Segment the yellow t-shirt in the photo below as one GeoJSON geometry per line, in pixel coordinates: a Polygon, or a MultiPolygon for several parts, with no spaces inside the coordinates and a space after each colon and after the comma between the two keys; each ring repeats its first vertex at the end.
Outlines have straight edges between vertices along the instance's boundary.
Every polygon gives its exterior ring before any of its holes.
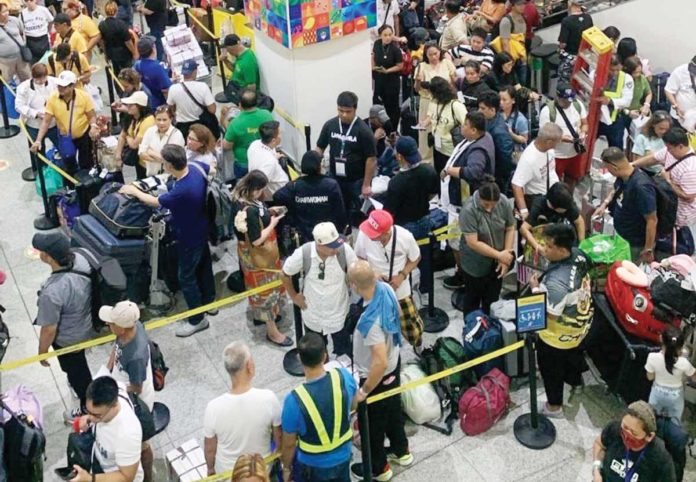
{"type": "MultiPolygon", "coordinates": [[[[72,52],[65,63],[55,60],[55,54],[51,54],[50,59],[47,65],[48,73],[51,76],[57,77],[62,72],[66,70],[66,66],[69,66],[71,71],[78,77],[90,71],[90,65],[88,60],[83,54],[79,53],[77,62],[74,61],[73,54],[72,52]]],[[[78,86],[82,86],[82,83],[78,81],[78,86]]]]}
{"type": "MultiPolygon", "coordinates": [[[[86,92],[77,88],[74,92],[74,111],[72,117],[72,138],[79,138],[83,136],[89,128],[89,119],[87,113],[90,112],[94,113],[94,106],[91,98],[86,92]]],[[[61,99],[58,91],[51,93],[48,99],[45,108],[45,112],[53,116],[55,119],[59,130],[62,135],[67,135],[69,131],[70,112],[73,102],[68,103],[61,99]]]]}
{"type": "MultiPolygon", "coordinates": [[[[442,59],[436,67],[426,62],[419,63],[415,73],[415,78],[421,82],[430,82],[435,77],[440,77],[450,82],[456,70],[456,69],[453,63],[448,59],[442,59]]],[[[428,99],[432,98],[430,91],[428,89],[420,88],[419,95],[423,98],[428,99]]]]}
{"type": "Polygon", "coordinates": [[[97,26],[94,21],[90,18],[83,14],[80,14],[77,18],[73,19],[72,22],[73,29],[80,33],[87,43],[88,43],[90,39],[96,36],[100,33],[97,26]]]}
{"type": "MultiPolygon", "coordinates": [[[[144,137],[145,133],[150,127],[155,126],[155,119],[153,115],[149,115],[139,121],[135,122],[131,122],[126,132],[127,136],[141,139],[144,137]]],[[[138,160],[142,166],[146,166],[145,161],[141,160],[138,160]]]]}
{"type": "MultiPolygon", "coordinates": [[[[69,38],[68,43],[73,51],[83,54],[87,51],[87,43],[83,35],[79,33],[75,28],[69,38]]],[[[58,45],[58,44],[64,42],[60,35],[56,35],[54,46],[58,45]]]]}

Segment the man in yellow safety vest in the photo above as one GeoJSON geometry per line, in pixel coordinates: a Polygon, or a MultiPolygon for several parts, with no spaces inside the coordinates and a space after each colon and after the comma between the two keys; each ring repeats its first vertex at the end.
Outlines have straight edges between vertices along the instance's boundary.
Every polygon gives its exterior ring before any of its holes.
{"type": "Polygon", "coordinates": [[[633,96],[634,82],[632,76],[623,72],[621,62],[617,56],[613,56],[611,61],[607,83],[600,101],[602,105],[598,132],[598,136],[602,135],[606,136],[609,147],[613,147],[624,148],[624,130],[628,127],[625,123],[626,117],[621,115],[622,111],[630,106],[633,96]]]}
{"type": "Polygon", "coordinates": [[[309,333],[299,340],[298,349],[305,375],[305,382],[286,395],[282,412],[282,446],[283,480],[297,482],[317,482],[329,480],[340,482],[350,482],[350,463],[352,447],[352,432],[350,424],[350,412],[353,399],[357,391],[357,383],[351,374],[344,368],[325,370],[324,363],[329,359],[323,337],[316,333],[309,333]],[[296,464],[292,463],[297,449],[296,464]]]}

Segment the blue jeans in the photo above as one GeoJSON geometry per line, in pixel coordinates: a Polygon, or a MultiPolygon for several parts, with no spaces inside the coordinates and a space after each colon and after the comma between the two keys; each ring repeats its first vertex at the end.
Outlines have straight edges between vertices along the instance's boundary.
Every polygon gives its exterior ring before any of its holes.
{"type": "Polygon", "coordinates": [[[234,178],[238,180],[245,176],[248,172],[248,167],[239,165],[237,162],[234,162],[233,166],[234,178]]]}
{"type": "MultiPolygon", "coordinates": [[[[436,248],[429,244],[425,245],[419,246],[421,259],[418,265],[420,272],[420,285],[419,290],[421,293],[425,293],[429,291],[431,286],[430,273],[431,269],[430,262],[430,250],[436,248]]],[[[417,221],[406,223],[402,226],[412,234],[417,241],[424,238],[427,238],[430,231],[430,221],[429,214],[417,221]]]]}
{"type": "Polygon", "coordinates": [[[606,136],[609,147],[617,147],[623,150],[624,146],[624,132],[625,128],[624,121],[624,116],[618,115],[615,121],[610,125],[605,124],[600,122],[598,129],[598,136],[602,135],[606,136]]]}
{"type": "MultiPolygon", "coordinates": [[[[58,143],[58,131],[56,125],[47,131],[46,135],[42,144],[40,152],[45,156],[45,139],[49,139],[53,147],[57,147],[58,143]]],[[[27,130],[33,139],[36,139],[37,136],[40,129],[28,126],[27,126],[27,130]]]]}
{"type": "Polygon", "coordinates": [[[149,35],[153,37],[155,42],[157,53],[156,51],[156,56],[158,61],[162,61],[164,57],[164,52],[163,45],[161,40],[164,35],[165,25],[157,26],[149,26],[149,35]]]}
{"type": "Polygon", "coordinates": [[[334,467],[326,468],[310,467],[298,462],[295,467],[297,468],[296,473],[293,473],[293,480],[296,482],[351,482],[350,473],[350,460],[334,467]]]}
{"type": "Polygon", "coordinates": [[[675,419],[677,423],[681,424],[681,419],[684,408],[684,395],[682,387],[676,388],[668,387],[664,387],[657,384],[653,383],[649,398],[649,403],[654,409],[656,415],[663,415],[666,417],[675,419]]]}
{"type": "MultiPolygon", "coordinates": [[[[215,297],[215,283],[212,268],[212,259],[207,241],[204,245],[197,247],[191,248],[178,245],[178,276],[181,289],[189,309],[193,309],[214,301],[215,297]]],[[[204,314],[190,316],[188,320],[192,325],[196,325],[202,321],[204,314]]]]}

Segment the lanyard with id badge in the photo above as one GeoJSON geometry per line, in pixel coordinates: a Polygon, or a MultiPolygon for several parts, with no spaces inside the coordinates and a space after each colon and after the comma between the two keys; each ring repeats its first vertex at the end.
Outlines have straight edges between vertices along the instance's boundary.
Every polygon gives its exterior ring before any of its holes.
{"type": "Polygon", "coordinates": [[[338,125],[341,142],[341,148],[339,156],[334,159],[336,176],[343,177],[347,177],[347,160],[345,156],[345,145],[346,137],[348,137],[357,119],[357,115],[356,115],[344,135],[343,131],[342,122],[338,119],[338,125]]]}

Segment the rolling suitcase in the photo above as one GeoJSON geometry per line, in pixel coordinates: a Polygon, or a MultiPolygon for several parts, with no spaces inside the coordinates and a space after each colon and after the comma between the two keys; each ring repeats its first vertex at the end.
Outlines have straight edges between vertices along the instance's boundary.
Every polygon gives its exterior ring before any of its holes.
{"type": "Polygon", "coordinates": [[[146,246],[144,238],[138,239],[119,239],[111,233],[93,216],[86,214],[76,218],[72,234],[72,245],[87,248],[100,255],[113,257],[118,260],[126,275],[132,275],[138,272],[141,266],[146,261],[146,246]]]}
{"type": "MultiPolygon", "coordinates": [[[[495,302],[491,306],[491,315],[500,321],[503,346],[508,346],[513,344],[522,339],[522,338],[517,332],[515,321],[516,309],[514,300],[500,300],[495,302]]],[[[507,354],[504,358],[504,371],[509,377],[513,378],[525,376],[529,373],[529,359],[526,345],[524,348],[507,354]]]]}
{"type": "Polygon", "coordinates": [[[92,199],[98,195],[104,181],[97,173],[93,174],[91,170],[83,169],[79,169],[73,176],[78,180],[79,184],[75,186],[75,188],[78,194],[78,199],[81,213],[86,214],[92,199]]]}

